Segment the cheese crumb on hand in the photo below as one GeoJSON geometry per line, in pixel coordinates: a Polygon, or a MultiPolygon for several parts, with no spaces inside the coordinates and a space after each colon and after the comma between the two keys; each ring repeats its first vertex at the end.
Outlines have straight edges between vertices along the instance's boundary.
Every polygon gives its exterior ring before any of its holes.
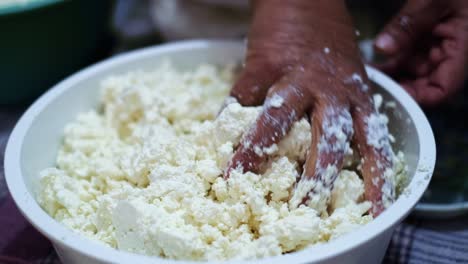
{"type": "MultiPolygon", "coordinates": [[[[363,200],[364,185],[362,179],[352,170],[343,170],[337,180],[326,212],[319,212],[307,205],[291,210],[287,204],[299,175],[299,168],[306,157],[311,138],[309,122],[305,119],[296,122],[287,136],[270,151],[272,155],[263,174],[232,172],[228,181],[222,178],[223,170],[233,154],[242,136],[254,122],[260,111],[261,107],[244,107],[235,102],[229,103],[216,119],[217,113],[230,89],[233,79],[232,68],[220,69],[210,65],[202,65],[192,71],[179,72],[166,63],[152,71],[137,71],[110,77],[102,81],[102,112],[92,111],[79,114],[76,120],[65,126],[63,144],[58,153],[56,167],[43,170],[40,174],[41,180],[38,201],[47,212],[58,221],[82,235],[121,250],[148,255],[187,260],[253,259],[299,250],[317,243],[325,242],[352,231],[372,220],[367,213],[371,203],[363,200]]],[[[398,171],[401,179],[404,171],[400,161],[398,171]]]]}

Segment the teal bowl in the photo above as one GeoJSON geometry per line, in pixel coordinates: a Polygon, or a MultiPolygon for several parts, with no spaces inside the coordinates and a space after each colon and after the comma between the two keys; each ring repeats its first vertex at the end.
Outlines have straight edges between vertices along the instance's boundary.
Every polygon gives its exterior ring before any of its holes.
{"type": "Polygon", "coordinates": [[[33,0],[29,2],[7,5],[0,7],[0,104],[5,105],[29,102],[54,84],[68,75],[93,62],[100,59],[109,53],[112,41],[111,36],[111,20],[113,4],[113,0],[33,0]]]}

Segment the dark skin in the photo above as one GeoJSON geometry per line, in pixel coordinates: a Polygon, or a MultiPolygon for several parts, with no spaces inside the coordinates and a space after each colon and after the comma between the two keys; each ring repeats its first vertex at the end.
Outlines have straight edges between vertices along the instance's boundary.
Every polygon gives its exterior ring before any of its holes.
{"type": "MultiPolygon", "coordinates": [[[[301,179],[294,192],[293,197],[302,183],[312,179],[331,190],[337,173],[327,176],[324,169],[331,165],[341,170],[345,149],[339,142],[338,134],[327,134],[332,124],[339,128],[342,137],[357,147],[359,154],[364,161],[361,172],[365,183],[365,199],[372,202],[371,214],[377,217],[384,209],[382,187],[386,182],[384,175],[385,170],[392,167],[390,148],[387,138],[382,138],[379,145],[368,141],[369,117],[375,113],[370,96],[372,92],[357,47],[351,20],[343,0],[255,0],[253,4],[254,16],[249,35],[245,68],[230,93],[243,105],[264,105],[264,109],[256,123],[243,138],[226,170],[225,178],[229,177],[230,170],[236,168],[246,171],[258,172],[267,159],[267,155],[259,155],[254,151],[255,147],[262,149],[280,141],[294,122],[306,115],[312,122],[312,142],[301,179]],[[271,107],[271,98],[278,95],[285,100],[280,107],[271,107]],[[339,147],[326,150],[317,147],[322,140],[339,147]],[[339,122],[341,116],[351,116],[353,130],[349,128],[347,123],[339,122]]],[[[468,0],[408,0],[403,8],[378,36],[375,43],[376,50],[389,59],[378,67],[396,79],[422,105],[433,106],[446,101],[462,87],[468,71],[468,0]]],[[[307,193],[301,200],[292,207],[308,201],[307,193]]],[[[312,186],[307,190],[309,194],[319,192],[312,186]]],[[[379,124],[382,131],[386,132],[386,124],[379,124]]],[[[394,199],[394,193],[390,191],[389,199],[394,199]]]]}
{"type": "Polygon", "coordinates": [[[377,51],[387,56],[388,60],[378,67],[398,80],[403,87],[421,104],[425,106],[435,106],[450,99],[457,91],[461,89],[468,73],[468,1],[464,0],[408,0],[406,4],[378,36],[375,43],[377,51]]]}
{"type": "MultiPolygon", "coordinates": [[[[355,38],[355,30],[343,0],[258,0],[253,2],[254,15],[248,38],[248,43],[245,67],[230,94],[244,105],[264,105],[263,111],[253,126],[243,138],[226,170],[225,178],[229,177],[231,169],[240,168],[244,171],[258,172],[268,155],[259,155],[254,151],[254,147],[262,149],[280,141],[290,129],[293,123],[303,117],[309,117],[312,125],[312,142],[299,185],[311,180],[321,182],[325,188],[331,190],[335,179],[343,164],[343,159],[346,149],[345,145],[350,142],[357,147],[359,154],[365,161],[362,165],[362,173],[365,185],[365,199],[372,202],[371,214],[377,216],[384,210],[382,188],[386,181],[383,176],[386,169],[393,167],[390,155],[391,148],[387,138],[383,138],[380,145],[371,144],[367,138],[369,127],[368,123],[369,117],[376,114],[370,95],[371,87],[359,54],[355,38]],[[284,99],[280,107],[271,107],[271,99],[275,95],[284,99]],[[338,169],[332,174],[326,174],[325,169],[329,166],[334,166],[338,169]],[[322,149],[318,147],[322,141],[328,145],[337,147],[322,149]],[[333,125],[335,134],[328,132],[333,125]]],[[[304,195],[294,207],[308,202],[308,195],[304,195]]],[[[312,187],[307,190],[308,194],[321,191],[312,187]]],[[[387,126],[382,124],[381,130],[387,126]]]]}

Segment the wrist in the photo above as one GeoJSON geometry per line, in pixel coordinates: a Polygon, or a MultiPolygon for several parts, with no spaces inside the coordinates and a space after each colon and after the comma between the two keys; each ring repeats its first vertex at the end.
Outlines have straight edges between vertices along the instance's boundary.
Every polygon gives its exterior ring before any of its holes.
{"type": "Polygon", "coordinates": [[[255,14],[270,14],[270,17],[276,16],[281,17],[291,14],[300,19],[312,21],[320,19],[321,20],[334,20],[344,22],[348,22],[349,15],[344,0],[252,0],[251,3],[254,13],[255,14]]]}
{"type": "Polygon", "coordinates": [[[334,46],[332,42],[355,42],[355,32],[352,20],[347,10],[344,0],[255,0],[251,2],[254,14],[253,20],[250,32],[249,40],[256,39],[268,39],[276,43],[295,44],[304,45],[311,47],[329,45],[334,46]]]}

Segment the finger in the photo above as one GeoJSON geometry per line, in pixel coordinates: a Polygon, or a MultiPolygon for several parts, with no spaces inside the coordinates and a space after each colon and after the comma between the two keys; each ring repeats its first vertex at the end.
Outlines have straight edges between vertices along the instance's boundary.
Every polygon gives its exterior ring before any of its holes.
{"type": "Polygon", "coordinates": [[[429,52],[425,50],[404,53],[394,56],[388,59],[384,63],[376,64],[375,67],[393,77],[399,79],[410,76],[414,78],[414,77],[428,75],[434,66],[433,62],[429,57],[429,52]]]}
{"type": "Polygon", "coordinates": [[[437,65],[442,62],[442,61],[445,57],[445,56],[442,51],[442,49],[438,46],[434,46],[430,51],[429,55],[429,59],[432,65],[437,65]]]}
{"type": "Polygon", "coordinates": [[[376,110],[374,110],[372,106],[368,105],[354,108],[352,113],[355,133],[353,139],[353,145],[356,146],[361,157],[361,170],[364,181],[365,191],[365,199],[371,202],[372,206],[370,212],[374,217],[378,216],[381,212],[393,202],[395,198],[394,182],[391,174],[393,165],[393,152],[390,145],[386,120],[380,116],[376,110]]]}
{"type": "Polygon", "coordinates": [[[415,77],[427,75],[430,71],[432,67],[432,65],[429,60],[427,52],[420,52],[422,53],[417,53],[408,60],[406,67],[407,72],[412,76],[417,76],[415,77]]]}
{"type": "Polygon", "coordinates": [[[407,80],[402,80],[401,79],[400,84],[407,93],[410,94],[413,99],[417,100],[417,93],[412,84],[413,84],[413,80],[411,80],[405,79],[407,80]]]}
{"type": "Polygon", "coordinates": [[[230,96],[234,97],[241,104],[247,106],[257,105],[261,105],[263,102],[270,86],[276,81],[277,73],[274,69],[264,64],[260,64],[252,62],[244,68],[235,84],[231,90],[230,96]]]}
{"type": "Polygon", "coordinates": [[[401,65],[407,60],[409,56],[403,53],[402,54],[389,58],[384,62],[383,63],[375,64],[374,66],[381,71],[393,77],[397,76],[402,72],[402,68],[401,65]]]}
{"type": "Polygon", "coordinates": [[[435,106],[443,102],[449,98],[450,94],[445,89],[441,87],[437,84],[431,83],[426,77],[421,79],[415,80],[409,85],[414,92],[414,97],[417,102],[422,105],[429,107],[435,106]]]}
{"type": "Polygon", "coordinates": [[[430,31],[439,20],[441,16],[441,11],[439,6],[441,1],[413,0],[409,0],[396,16],[388,23],[380,34],[376,37],[375,46],[378,51],[384,54],[391,55],[407,50],[418,41],[418,39],[421,35],[430,31]]]}
{"type": "Polygon", "coordinates": [[[435,106],[446,101],[453,96],[456,92],[462,88],[464,81],[464,77],[465,73],[457,67],[455,62],[448,61],[441,64],[437,70],[432,73],[430,77],[421,78],[413,81],[408,85],[414,92],[416,101],[421,104],[428,107],[435,106]],[[452,78],[448,78],[448,76],[452,76],[452,78]]]}
{"type": "Polygon", "coordinates": [[[293,81],[287,77],[282,79],[270,89],[269,94],[263,106],[263,110],[250,130],[244,135],[240,145],[229,163],[225,172],[225,178],[229,177],[229,174],[232,169],[239,169],[244,172],[249,171],[258,172],[262,163],[275,151],[276,144],[285,136],[290,129],[293,123],[303,116],[306,107],[304,97],[299,88],[292,85],[293,81]]]}
{"type": "MultiPolygon", "coordinates": [[[[442,44],[443,53],[445,57],[438,66],[433,72],[430,77],[430,82],[443,88],[447,91],[448,95],[450,95],[462,86],[467,76],[468,58],[468,45],[457,45],[457,42],[450,40],[445,40],[442,44]]],[[[459,42],[460,43],[468,43],[468,37],[464,36],[459,42]]]]}
{"type": "Polygon", "coordinates": [[[408,84],[415,93],[415,99],[421,104],[427,106],[434,106],[447,100],[462,88],[467,76],[468,54],[468,48],[453,48],[457,45],[452,41],[446,40],[442,45],[442,52],[446,56],[429,75],[416,79],[408,84]]]}
{"type": "Polygon", "coordinates": [[[290,202],[290,206],[294,208],[302,204],[305,204],[314,208],[321,212],[326,211],[330,197],[334,182],[342,168],[344,156],[349,150],[349,141],[353,134],[352,119],[348,109],[346,105],[334,102],[329,102],[315,105],[311,114],[312,134],[312,138],[310,150],[303,174],[295,187],[290,202]]]}
{"type": "MultiPolygon", "coordinates": [[[[444,38],[452,39],[456,37],[458,32],[460,32],[456,25],[455,27],[454,24],[450,22],[445,22],[447,23],[442,23],[437,25],[433,30],[433,34],[438,37],[442,38],[446,39],[444,38]]],[[[462,32],[464,31],[462,30],[460,31],[462,32]]]]}

